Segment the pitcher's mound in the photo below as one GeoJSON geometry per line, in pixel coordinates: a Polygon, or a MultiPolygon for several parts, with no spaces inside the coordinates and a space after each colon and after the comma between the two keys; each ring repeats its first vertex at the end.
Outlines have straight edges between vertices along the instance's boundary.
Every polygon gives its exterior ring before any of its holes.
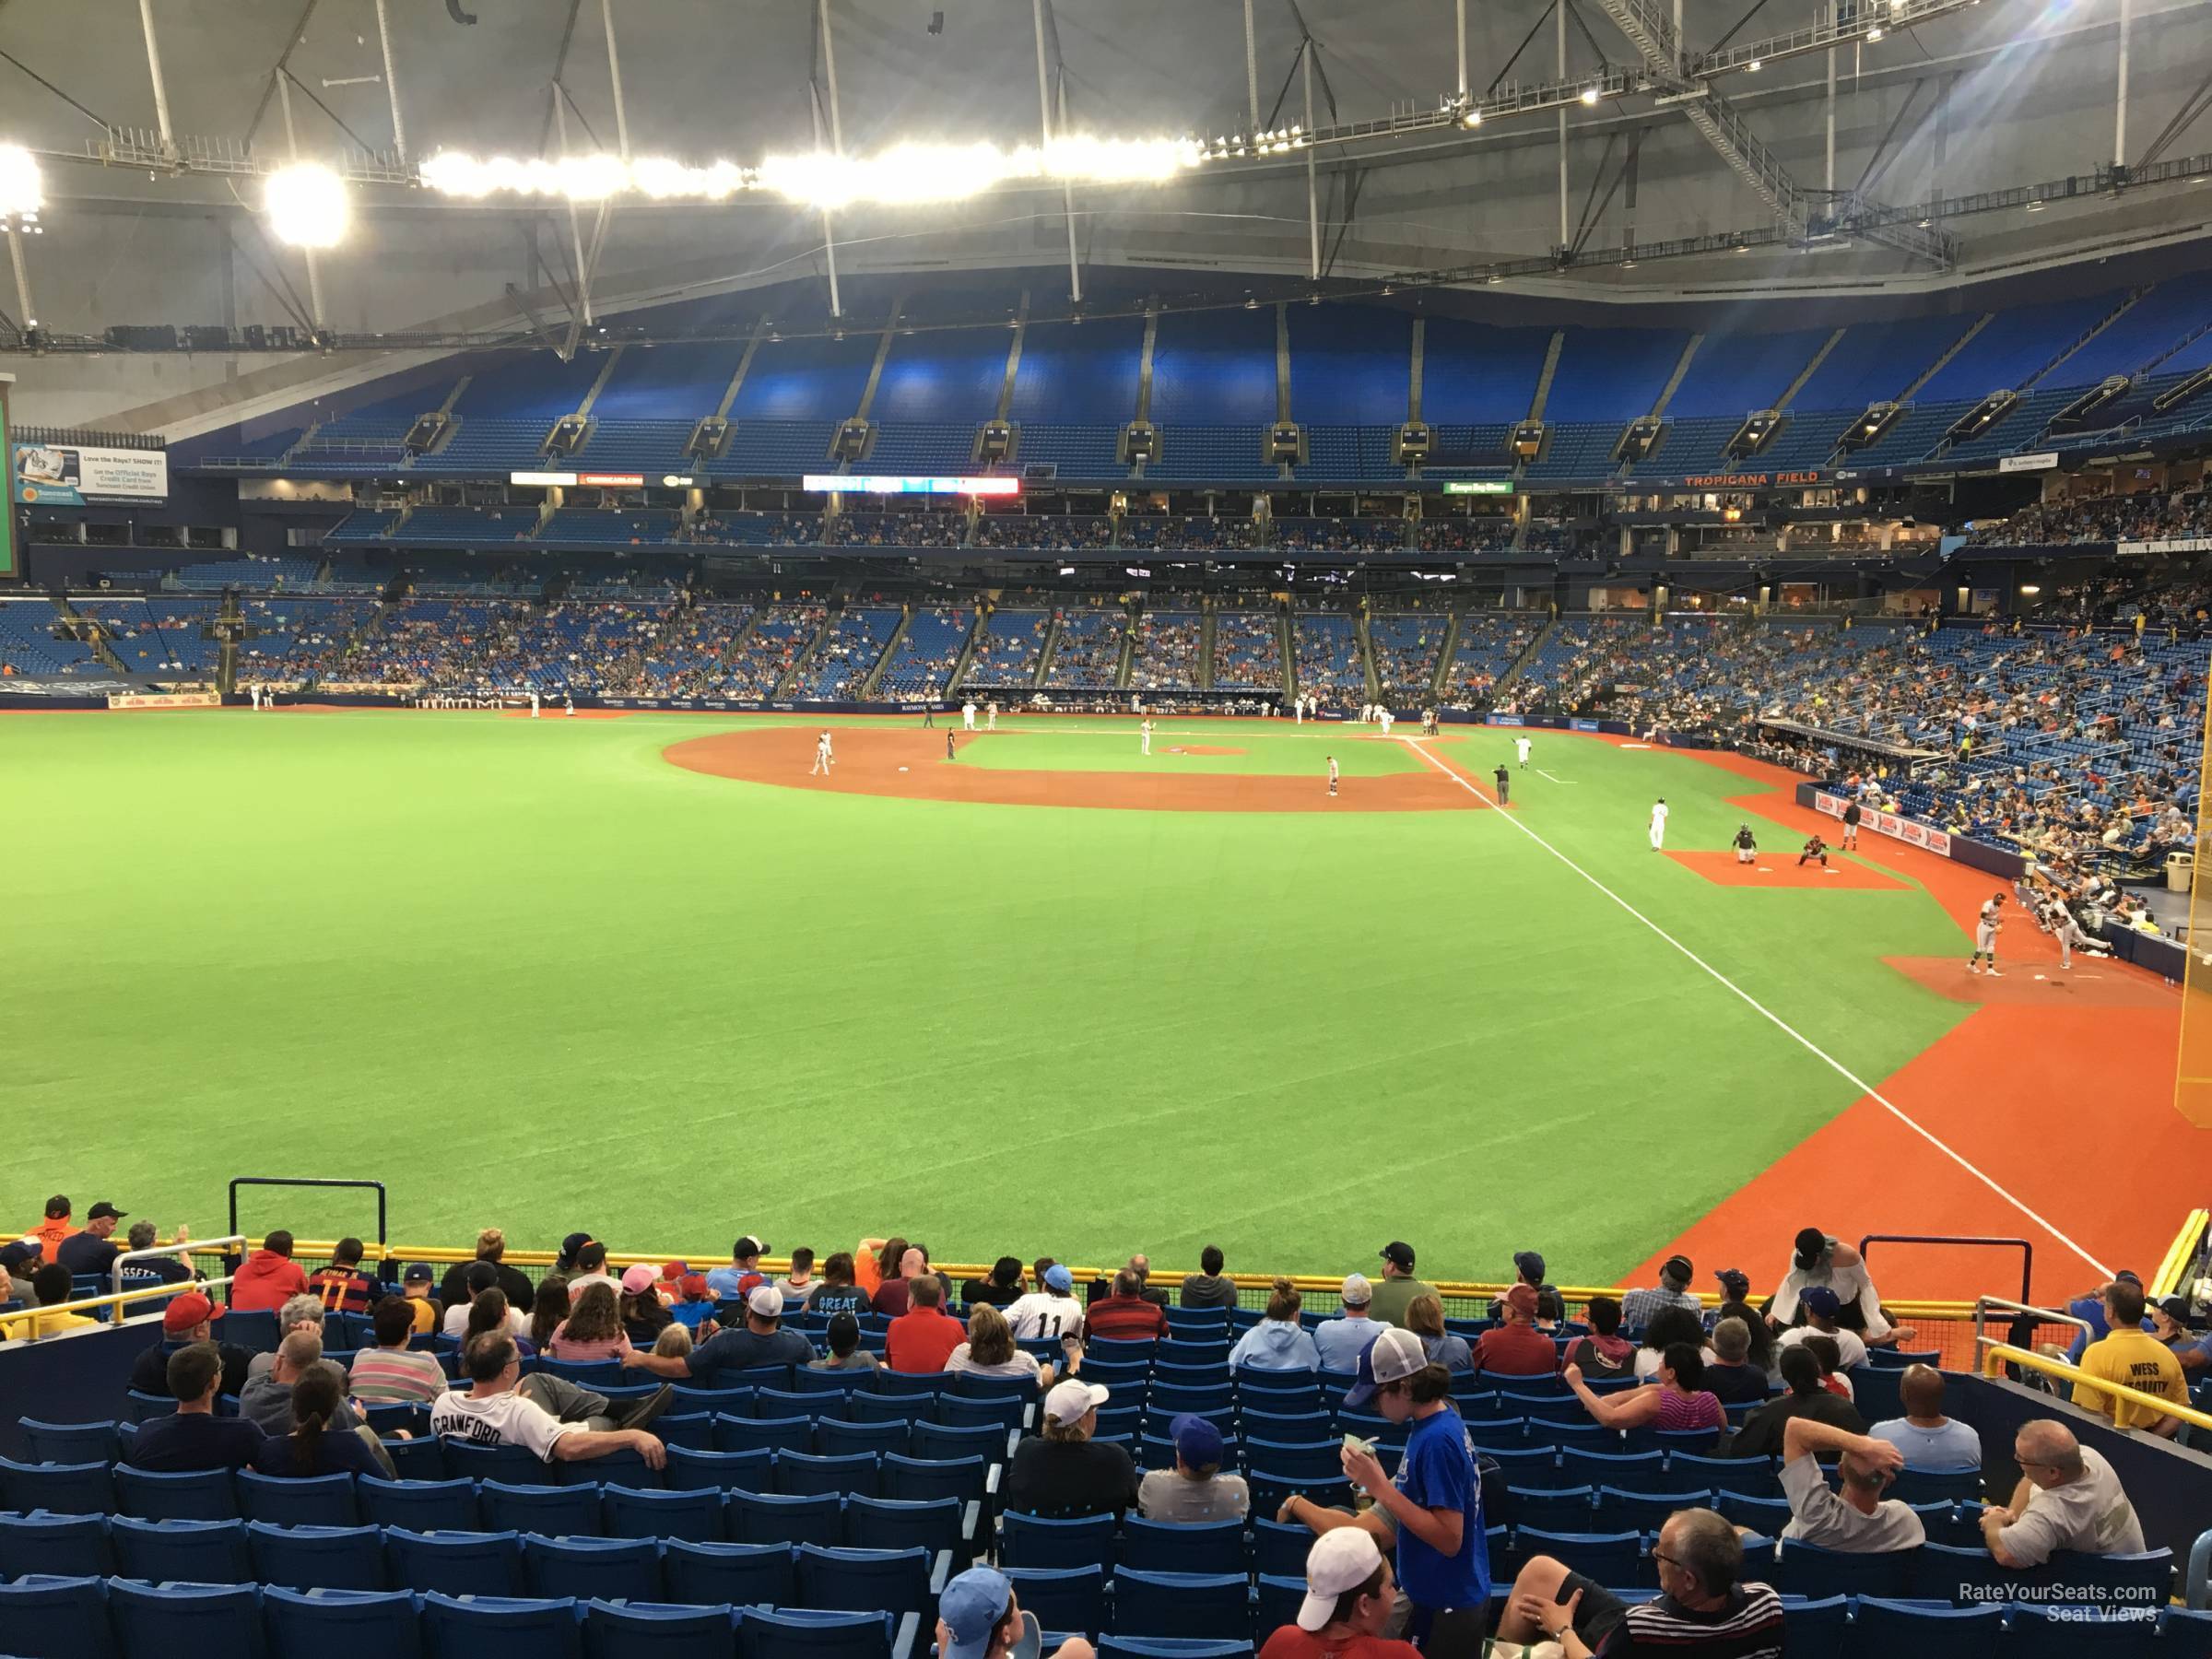
{"type": "Polygon", "coordinates": [[[1895,889],[1906,885],[1871,867],[1831,855],[1827,867],[1812,862],[1799,867],[1795,850],[1784,853],[1761,852],[1751,865],[1738,864],[1734,849],[1719,851],[1668,851],[1665,855],[1717,885],[1734,888],[1854,889],[1895,889]]]}

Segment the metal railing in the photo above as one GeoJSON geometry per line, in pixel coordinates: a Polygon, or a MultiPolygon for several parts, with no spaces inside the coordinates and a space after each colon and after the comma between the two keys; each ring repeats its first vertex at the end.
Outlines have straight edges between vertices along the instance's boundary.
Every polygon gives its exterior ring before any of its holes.
{"type": "Polygon", "coordinates": [[[2162,1260],[2147,1288],[2150,1297],[2158,1298],[2183,1292],[2180,1285],[2194,1259],[2208,1225],[2212,1225],[2212,1210],[2198,1208],[2188,1216],[2162,1260]]]}
{"type": "Polygon", "coordinates": [[[74,1299],[66,1302],[29,1308],[0,1316],[0,1324],[24,1340],[43,1340],[38,1322],[49,1315],[99,1314],[112,1310],[112,1324],[123,1324],[123,1308],[145,1301],[171,1300],[187,1288],[206,1292],[230,1284],[229,1275],[218,1277],[199,1279],[189,1286],[165,1284],[136,1289],[74,1299]]]}
{"type": "Polygon", "coordinates": [[[2020,1297],[2024,1300],[2031,1293],[2032,1243],[2025,1239],[1997,1236],[1868,1234],[1861,1238],[1857,1246],[1862,1259],[1867,1257],[1871,1244],[1878,1242],[2006,1248],[2018,1248],[2023,1253],[2020,1297]]]}
{"type": "Polygon", "coordinates": [[[1979,1368],[1983,1376],[1996,1379],[2003,1365],[2014,1365],[2078,1387],[2086,1386],[2117,1403],[2123,1402],[2155,1413],[2160,1417],[2171,1417],[2193,1428],[2212,1432],[2212,1415],[2088,1373],[2065,1361],[2056,1360],[2006,1344],[1992,1341],[1982,1347],[1979,1368]]]}
{"type": "MultiPolygon", "coordinates": [[[[121,1293],[124,1265],[130,1262],[170,1255],[185,1256],[195,1251],[212,1251],[246,1242],[244,1235],[234,1235],[205,1241],[182,1240],[118,1254],[109,1270],[112,1292],[121,1293]]],[[[168,1294],[175,1295],[200,1287],[197,1283],[168,1281],[168,1294]]],[[[124,1322],[122,1307],[119,1303],[112,1310],[112,1323],[120,1324],[124,1322]]]]}

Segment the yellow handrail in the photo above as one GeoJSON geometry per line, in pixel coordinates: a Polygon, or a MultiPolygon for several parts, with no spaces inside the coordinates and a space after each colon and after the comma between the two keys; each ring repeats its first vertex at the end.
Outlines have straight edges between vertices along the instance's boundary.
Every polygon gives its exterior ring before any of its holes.
{"type": "Polygon", "coordinates": [[[2148,1294],[2154,1299],[2174,1294],[2180,1289],[2179,1281],[2204,1234],[2208,1220],[2212,1220],[2212,1211],[2201,1208],[2191,1213],[2167,1252],[2148,1288],[2148,1294]]]}
{"type": "Polygon", "coordinates": [[[2088,1386],[2099,1393],[2173,1418],[2194,1427],[2212,1431],[2212,1415],[2088,1373],[2072,1365],[2004,1344],[1992,1342],[1983,1351],[1981,1369],[1985,1377],[1994,1378],[2004,1363],[2016,1364],[2058,1380],[2088,1386]]]}
{"type": "Polygon", "coordinates": [[[112,1323],[122,1324],[121,1312],[126,1304],[154,1300],[171,1300],[188,1291],[206,1292],[230,1284],[229,1277],[186,1282],[170,1282],[121,1292],[111,1292],[46,1306],[29,1306],[0,1316],[0,1327],[23,1326],[22,1340],[40,1340],[36,1329],[37,1322],[46,1315],[73,1314],[98,1310],[110,1310],[117,1316],[112,1323]]]}

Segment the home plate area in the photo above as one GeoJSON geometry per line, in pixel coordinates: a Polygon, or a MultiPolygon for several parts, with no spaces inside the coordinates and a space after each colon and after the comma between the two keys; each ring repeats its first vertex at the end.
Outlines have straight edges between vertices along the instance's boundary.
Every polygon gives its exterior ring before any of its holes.
{"type": "Polygon", "coordinates": [[[1760,852],[1750,865],[1738,864],[1734,848],[1715,851],[1667,851],[1665,855],[1717,885],[1732,888],[1866,889],[1895,889],[1908,885],[1873,867],[1840,857],[1831,851],[1827,866],[1809,862],[1800,867],[1794,849],[1783,853],[1760,852]]]}

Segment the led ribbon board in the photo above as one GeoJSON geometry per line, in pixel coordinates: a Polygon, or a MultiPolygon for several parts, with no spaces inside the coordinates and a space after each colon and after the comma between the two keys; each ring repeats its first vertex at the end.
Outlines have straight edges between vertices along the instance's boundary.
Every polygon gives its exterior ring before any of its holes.
{"type": "Polygon", "coordinates": [[[806,475],[802,480],[805,491],[818,493],[860,493],[882,495],[906,494],[1012,497],[1019,494],[1019,479],[1012,476],[964,477],[865,475],[806,475]]]}

